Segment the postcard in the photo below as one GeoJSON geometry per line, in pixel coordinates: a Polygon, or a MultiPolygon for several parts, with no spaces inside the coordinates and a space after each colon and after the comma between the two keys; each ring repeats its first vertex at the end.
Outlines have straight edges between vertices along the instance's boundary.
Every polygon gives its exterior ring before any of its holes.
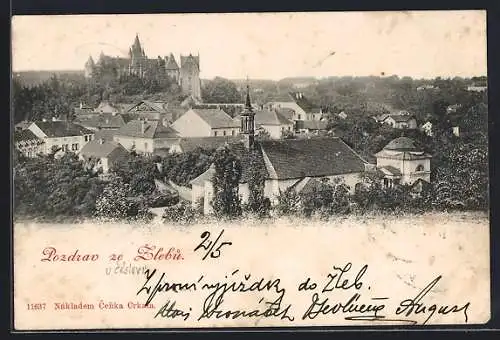
{"type": "Polygon", "coordinates": [[[485,11],[408,11],[396,12],[253,13],[15,16],[12,21],[12,110],[14,327],[16,331],[154,329],[180,329],[254,327],[478,325],[490,320],[490,250],[488,142],[488,92],[485,11]]]}

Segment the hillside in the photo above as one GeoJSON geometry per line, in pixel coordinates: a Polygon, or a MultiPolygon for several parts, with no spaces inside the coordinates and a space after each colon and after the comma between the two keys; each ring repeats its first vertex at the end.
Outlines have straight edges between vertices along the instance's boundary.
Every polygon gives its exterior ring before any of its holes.
{"type": "Polygon", "coordinates": [[[52,76],[55,75],[58,77],[67,77],[71,78],[75,77],[83,77],[84,73],[83,70],[55,70],[53,71],[27,71],[13,72],[13,78],[19,80],[22,85],[27,86],[31,86],[39,84],[47,80],[52,76]]]}

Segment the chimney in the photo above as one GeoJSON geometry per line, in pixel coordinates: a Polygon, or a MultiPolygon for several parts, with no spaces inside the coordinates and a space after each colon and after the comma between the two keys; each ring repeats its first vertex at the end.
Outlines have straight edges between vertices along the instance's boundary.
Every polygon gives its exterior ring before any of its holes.
{"type": "Polygon", "coordinates": [[[100,145],[104,144],[104,139],[102,138],[100,138],[98,142],[100,143],[98,144],[102,144],[100,145]]]}
{"type": "Polygon", "coordinates": [[[53,122],[57,121],[56,117],[53,116],[52,119],[53,122]]]}
{"type": "Polygon", "coordinates": [[[83,104],[84,103],[80,102],[80,106],[79,106],[81,110],[83,108],[83,104]]]}

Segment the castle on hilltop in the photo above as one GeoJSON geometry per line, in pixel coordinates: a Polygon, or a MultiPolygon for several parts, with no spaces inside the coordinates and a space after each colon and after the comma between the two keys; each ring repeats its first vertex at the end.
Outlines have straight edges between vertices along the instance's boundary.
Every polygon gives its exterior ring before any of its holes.
{"type": "Polygon", "coordinates": [[[174,80],[181,88],[184,94],[189,95],[196,99],[201,99],[200,62],[199,55],[195,56],[191,55],[186,56],[180,55],[180,67],[172,53],[162,58],[161,56],[151,59],[147,57],[145,52],[141,45],[138,35],[136,35],[133,45],[129,49],[128,58],[106,56],[102,51],[96,63],[90,55],[84,67],[84,73],[86,78],[92,78],[102,69],[112,70],[113,74],[119,77],[123,75],[136,75],[140,77],[157,76],[167,76],[174,80]]]}

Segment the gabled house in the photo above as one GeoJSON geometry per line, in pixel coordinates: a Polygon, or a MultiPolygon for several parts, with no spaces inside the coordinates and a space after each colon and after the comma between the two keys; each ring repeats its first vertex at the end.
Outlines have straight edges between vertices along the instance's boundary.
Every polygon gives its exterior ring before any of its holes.
{"type": "Polygon", "coordinates": [[[155,152],[156,149],[169,148],[176,142],[179,136],[177,132],[171,127],[164,126],[160,121],[154,120],[146,120],[134,120],[130,121],[124,126],[115,132],[114,137],[114,141],[121,144],[126,150],[134,150],[139,153],[151,155],[155,152]]]}
{"type": "Polygon", "coordinates": [[[156,101],[142,100],[130,106],[126,111],[127,114],[132,114],[134,119],[162,120],[164,117],[169,115],[168,102],[162,101],[156,101]]]}
{"type": "Polygon", "coordinates": [[[230,136],[237,136],[240,131],[240,124],[239,120],[236,120],[220,109],[190,109],[170,125],[178,132],[181,137],[187,137],[230,136]]]}
{"type": "MultiPolygon", "coordinates": [[[[267,110],[256,110],[254,118],[255,126],[255,130],[257,134],[261,131],[266,131],[272,139],[278,139],[282,137],[284,133],[288,132],[290,133],[294,133],[294,122],[286,117],[278,111],[272,110],[267,110]]],[[[234,119],[238,121],[241,119],[238,114],[234,119]]]]}
{"type": "Polygon", "coordinates": [[[79,153],[79,158],[87,162],[96,162],[93,164],[95,170],[101,169],[103,173],[107,173],[112,166],[118,161],[122,158],[127,156],[128,154],[127,150],[121,145],[119,143],[112,141],[106,141],[102,139],[94,139],[88,143],[83,147],[79,153]]]}
{"type": "Polygon", "coordinates": [[[43,152],[43,145],[44,141],[40,138],[36,136],[33,132],[28,129],[23,130],[19,130],[14,132],[14,144],[15,148],[21,152],[24,156],[32,158],[43,152]]]}
{"type": "Polygon", "coordinates": [[[401,112],[396,114],[392,114],[388,115],[385,119],[381,121],[383,124],[387,124],[392,127],[398,129],[416,129],[417,127],[417,122],[415,116],[408,113],[404,111],[401,112]]]}
{"type": "Polygon", "coordinates": [[[28,128],[32,133],[43,141],[42,151],[44,154],[48,154],[52,152],[53,148],[60,148],[62,152],[70,151],[74,152],[78,152],[83,146],[94,138],[94,132],[79,125],[66,121],[38,121],[32,123],[28,128]]]}
{"type": "MultiPolygon", "coordinates": [[[[239,186],[239,193],[243,203],[247,202],[250,193],[248,183],[251,174],[250,170],[257,166],[265,171],[264,195],[272,202],[276,202],[280,193],[291,187],[305,187],[307,183],[313,179],[310,186],[324,179],[343,180],[353,193],[356,184],[361,181],[361,174],[369,168],[369,164],[339,138],[292,139],[255,141],[254,130],[255,125],[253,109],[250,102],[249,89],[247,89],[247,97],[244,111],[240,114],[243,142],[233,144],[229,146],[241,161],[242,171],[239,186]]],[[[212,213],[212,202],[214,194],[212,181],[215,173],[215,169],[212,165],[208,170],[190,182],[192,195],[191,199],[193,207],[202,202],[204,214],[212,213]]]]}
{"type": "Polygon", "coordinates": [[[423,180],[430,183],[431,163],[431,155],[426,153],[418,147],[413,139],[406,137],[399,137],[388,143],[382,150],[375,154],[376,160],[376,167],[383,176],[384,186],[389,187],[399,184],[407,184],[411,185],[418,180],[423,180]]]}
{"type": "MultiPolygon", "coordinates": [[[[260,159],[261,165],[267,172],[263,194],[275,204],[280,193],[291,187],[302,190],[309,181],[313,180],[308,186],[312,186],[324,179],[342,179],[353,193],[356,184],[361,181],[361,175],[367,168],[368,163],[357,154],[339,138],[317,138],[313,139],[297,139],[260,141],[255,146],[260,159]]],[[[212,212],[211,201],[214,195],[212,179],[215,172],[215,168],[211,166],[208,170],[190,182],[192,190],[192,201],[194,206],[202,200],[204,213],[208,214],[212,212]]],[[[231,144],[231,148],[239,157],[242,164],[242,174],[239,186],[239,193],[243,202],[247,202],[249,195],[248,181],[250,170],[249,152],[242,143],[238,144],[231,144]]]]}

